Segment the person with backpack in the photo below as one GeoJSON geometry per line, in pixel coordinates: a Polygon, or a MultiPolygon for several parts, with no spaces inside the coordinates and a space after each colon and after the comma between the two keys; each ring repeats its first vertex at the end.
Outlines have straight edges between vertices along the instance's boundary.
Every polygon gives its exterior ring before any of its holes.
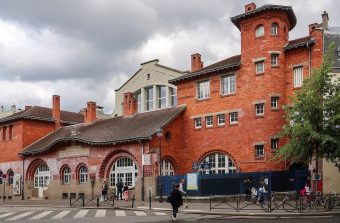
{"type": "Polygon", "coordinates": [[[246,205],[249,200],[250,202],[252,191],[251,191],[252,189],[252,185],[253,183],[252,176],[248,176],[250,177],[246,177],[243,182],[245,187],[245,192],[246,196],[245,199],[245,203],[246,205]]]}
{"type": "Polygon", "coordinates": [[[176,221],[177,213],[180,206],[183,205],[183,201],[181,192],[179,190],[180,186],[178,183],[172,191],[170,195],[167,199],[167,203],[168,202],[172,205],[173,213],[171,216],[172,221],[176,221]]]}
{"type": "Polygon", "coordinates": [[[117,199],[123,200],[122,198],[122,194],[124,185],[122,181],[122,179],[118,179],[118,181],[116,185],[117,189],[117,199]]]}

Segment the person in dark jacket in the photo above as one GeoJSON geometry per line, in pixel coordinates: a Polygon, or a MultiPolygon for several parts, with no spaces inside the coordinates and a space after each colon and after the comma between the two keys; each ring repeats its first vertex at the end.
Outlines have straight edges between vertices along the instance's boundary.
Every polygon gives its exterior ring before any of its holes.
{"type": "Polygon", "coordinates": [[[108,187],[106,181],[104,181],[102,185],[102,189],[101,187],[102,191],[102,200],[106,200],[107,193],[108,191],[108,187]]]}
{"type": "Polygon", "coordinates": [[[175,221],[178,210],[181,205],[183,205],[183,201],[181,193],[179,190],[180,186],[178,183],[173,190],[170,195],[171,197],[170,202],[172,206],[173,212],[173,214],[171,216],[172,220],[175,221]]]}
{"type": "Polygon", "coordinates": [[[122,198],[123,189],[124,185],[122,181],[122,179],[119,179],[116,185],[117,189],[117,201],[120,197],[120,200],[124,200],[122,198]]]}
{"type": "Polygon", "coordinates": [[[244,179],[245,193],[246,194],[245,203],[247,203],[251,198],[251,191],[253,182],[252,177],[253,176],[250,176],[244,179]]]}

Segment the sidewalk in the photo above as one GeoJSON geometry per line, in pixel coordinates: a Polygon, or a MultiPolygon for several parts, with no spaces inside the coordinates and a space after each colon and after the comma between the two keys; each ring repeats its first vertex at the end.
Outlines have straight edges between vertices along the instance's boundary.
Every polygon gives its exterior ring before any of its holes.
{"type": "MultiPolygon", "coordinates": [[[[257,205],[253,204],[246,206],[243,204],[239,204],[240,211],[238,213],[236,210],[236,203],[221,204],[217,207],[220,209],[213,209],[210,211],[210,203],[194,202],[196,203],[188,203],[188,208],[181,207],[179,211],[183,213],[194,214],[219,215],[230,216],[254,216],[283,217],[288,216],[292,217],[305,216],[313,216],[336,215],[340,215],[340,209],[329,211],[331,212],[319,212],[315,210],[304,212],[306,213],[301,213],[297,211],[291,212],[287,212],[280,208],[271,212],[267,212],[263,211],[261,207],[257,205]]],[[[132,209],[132,201],[120,201],[115,200],[115,206],[113,207],[109,205],[97,207],[94,205],[83,207],[89,209],[113,209],[132,210],[155,211],[161,211],[172,212],[171,205],[164,200],[163,204],[153,200],[151,204],[151,210],[149,202],[135,201],[132,209]]],[[[80,204],[70,207],[68,198],[63,200],[59,199],[60,200],[16,200],[8,201],[4,202],[0,201],[0,207],[40,207],[63,208],[83,208],[80,204]]],[[[216,203],[211,206],[216,206],[216,203]]]]}

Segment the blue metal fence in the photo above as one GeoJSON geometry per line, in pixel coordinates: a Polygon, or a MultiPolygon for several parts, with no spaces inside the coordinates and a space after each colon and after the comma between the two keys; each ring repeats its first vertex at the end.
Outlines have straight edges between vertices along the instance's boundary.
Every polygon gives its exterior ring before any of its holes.
{"type": "MultiPolygon", "coordinates": [[[[296,171],[281,171],[259,172],[236,173],[224,174],[209,174],[205,175],[199,174],[198,177],[198,191],[187,191],[188,196],[200,196],[219,195],[244,194],[244,185],[243,180],[247,177],[251,176],[253,179],[253,186],[256,187],[258,183],[261,176],[265,177],[268,181],[269,191],[283,192],[284,191],[298,191],[303,188],[308,176],[308,172],[304,170],[300,171],[294,170],[296,171]]],[[[160,179],[162,182],[162,187],[163,195],[169,195],[174,186],[179,183],[181,179],[186,179],[186,175],[177,175],[175,176],[166,176],[158,177],[158,183],[159,187],[158,194],[160,194],[160,179]]]]}

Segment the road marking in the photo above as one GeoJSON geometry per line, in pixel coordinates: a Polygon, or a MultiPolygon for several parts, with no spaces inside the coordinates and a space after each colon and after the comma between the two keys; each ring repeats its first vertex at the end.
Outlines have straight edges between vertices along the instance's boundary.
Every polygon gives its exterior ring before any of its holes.
{"type": "Polygon", "coordinates": [[[115,212],[116,216],[120,216],[118,217],[122,216],[126,216],[126,215],[125,211],[120,210],[116,210],[115,212]]]}
{"type": "Polygon", "coordinates": [[[9,213],[1,214],[0,217],[1,218],[7,217],[16,213],[17,212],[7,212],[9,213]]]}
{"type": "Polygon", "coordinates": [[[105,217],[106,215],[106,210],[105,209],[103,210],[97,210],[96,215],[95,213],[95,217],[105,217]]]}
{"type": "Polygon", "coordinates": [[[170,208],[151,208],[154,210],[161,210],[168,211],[172,211],[172,209],[170,208]]]}
{"type": "Polygon", "coordinates": [[[159,216],[163,216],[168,215],[166,213],[162,212],[154,212],[154,214],[159,216]]]}
{"type": "Polygon", "coordinates": [[[21,214],[5,220],[17,220],[23,218],[32,214],[33,213],[35,212],[25,212],[21,214]]]}
{"type": "Polygon", "coordinates": [[[139,209],[149,209],[149,207],[136,207],[139,209]]]}
{"type": "Polygon", "coordinates": [[[35,220],[40,219],[44,217],[53,212],[54,211],[45,211],[37,215],[30,218],[30,219],[34,219],[35,220]]]}
{"type": "Polygon", "coordinates": [[[66,211],[62,211],[50,219],[60,219],[64,217],[72,211],[69,210],[64,210],[66,211]]]}
{"type": "Polygon", "coordinates": [[[147,214],[143,211],[135,211],[133,212],[137,215],[135,216],[147,216],[147,214]]]}
{"type": "Polygon", "coordinates": [[[182,209],[179,211],[188,212],[202,212],[202,210],[186,209],[182,209]]]}
{"type": "Polygon", "coordinates": [[[72,218],[84,218],[85,216],[89,211],[90,210],[81,210],[72,218]]]}

